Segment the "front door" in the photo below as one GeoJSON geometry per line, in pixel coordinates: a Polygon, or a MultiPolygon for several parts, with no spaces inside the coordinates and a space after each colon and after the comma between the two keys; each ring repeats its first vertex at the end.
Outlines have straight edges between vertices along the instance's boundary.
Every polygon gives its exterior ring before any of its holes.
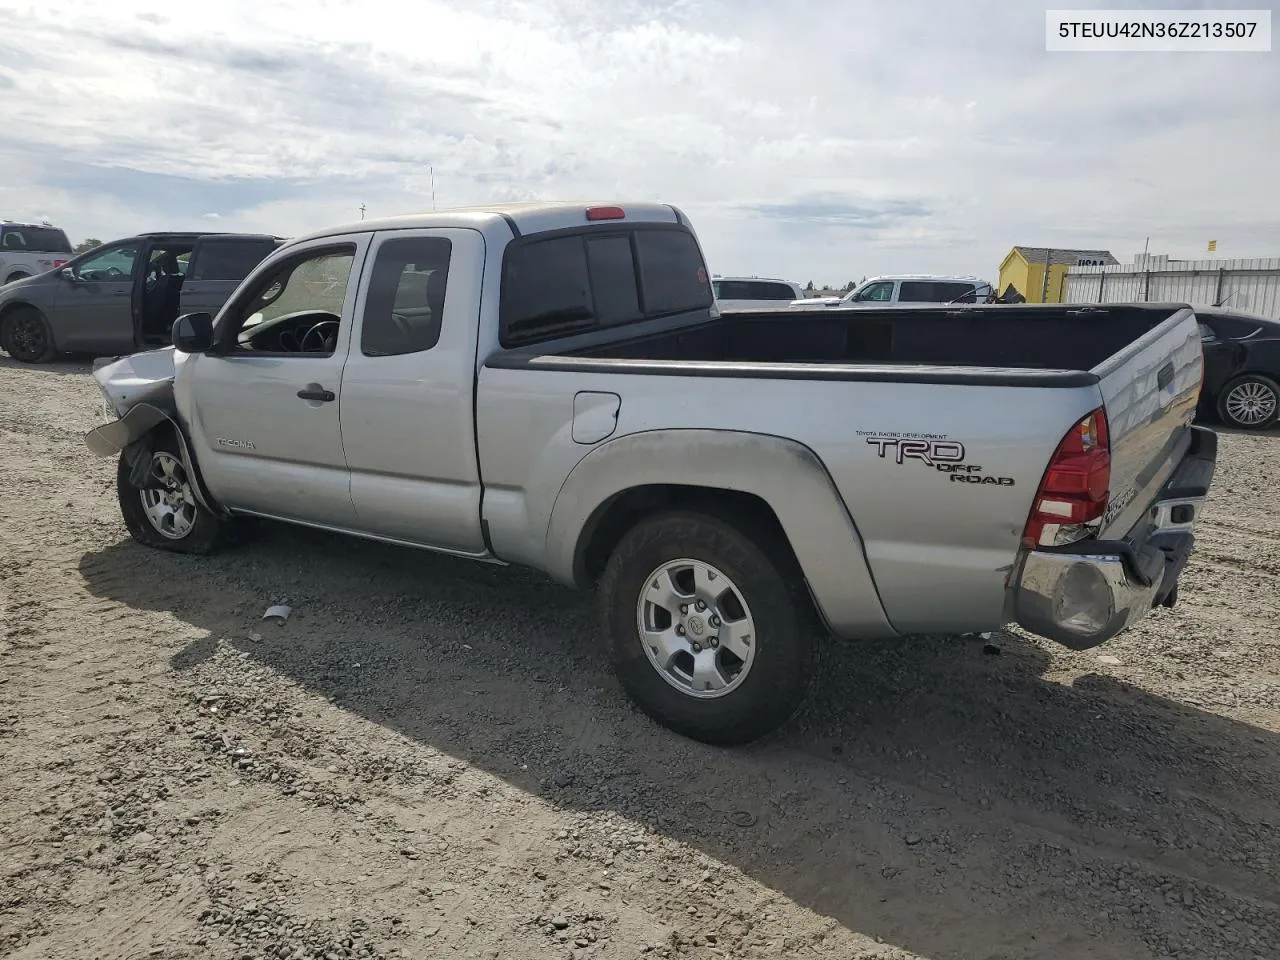
{"type": "Polygon", "coordinates": [[[352,497],[362,532],[477,557],[486,553],[480,522],[481,492],[475,440],[473,398],[477,332],[485,254],[484,236],[470,229],[434,229],[375,234],[359,300],[359,322],[342,379],[342,437],[351,471],[352,497]]]}
{"type": "Polygon", "coordinates": [[[301,244],[236,294],[218,319],[214,351],[184,359],[175,390],[180,411],[190,428],[201,472],[214,497],[227,507],[246,512],[342,529],[357,527],[341,433],[342,374],[351,338],[357,276],[368,246],[368,235],[357,234],[301,244]]]}
{"type": "Polygon", "coordinates": [[[83,260],[69,267],[70,279],[59,276],[54,301],[54,314],[50,319],[58,347],[65,351],[82,351],[106,355],[132,353],[135,347],[133,298],[136,278],[141,265],[140,251],[142,244],[137,239],[102,247],[83,260]]]}

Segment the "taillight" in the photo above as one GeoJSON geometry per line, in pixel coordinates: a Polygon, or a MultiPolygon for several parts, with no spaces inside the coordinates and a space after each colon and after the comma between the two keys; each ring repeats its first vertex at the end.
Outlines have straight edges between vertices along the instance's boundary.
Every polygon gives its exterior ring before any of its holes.
{"type": "Polygon", "coordinates": [[[1109,431],[1104,409],[1098,408],[1081,419],[1065,435],[1053,455],[1039,487],[1023,535],[1022,544],[1030,548],[1073,542],[1086,537],[1100,526],[1108,505],[1110,477],[1109,431]]]}
{"type": "Polygon", "coordinates": [[[68,261],[64,259],[55,259],[53,262],[53,269],[58,269],[65,265],[68,261]]]}

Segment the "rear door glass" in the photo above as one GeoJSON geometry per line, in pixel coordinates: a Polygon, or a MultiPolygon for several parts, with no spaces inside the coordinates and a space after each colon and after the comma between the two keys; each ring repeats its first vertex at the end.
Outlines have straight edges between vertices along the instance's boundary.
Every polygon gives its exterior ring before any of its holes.
{"type": "Polygon", "coordinates": [[[202,240],[197,250],[191,279],[195,281],[241,281],[277,246],[274,240],[255,240],[202,240]]]}

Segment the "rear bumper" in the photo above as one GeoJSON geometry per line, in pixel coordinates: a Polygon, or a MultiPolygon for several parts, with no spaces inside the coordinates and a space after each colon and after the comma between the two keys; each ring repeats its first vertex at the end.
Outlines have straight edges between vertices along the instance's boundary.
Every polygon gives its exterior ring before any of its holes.
{"type": "Polygon", "coordinates": [[[1177,596],[1178,579],[1194,547],[1193,528],[1208,495],[1216,465],[1217,435],[1206,428],[1193,427],[1191,448],[1142,519],[1123,540],[1088,540],[1062,547],[1047,548],[1027,553],[1022,559],[1013,593],[1014,619],[1023,628],[1076,650],[1092,648],[1114,637],[1159,605],[1172,606],[1177,596]]]}

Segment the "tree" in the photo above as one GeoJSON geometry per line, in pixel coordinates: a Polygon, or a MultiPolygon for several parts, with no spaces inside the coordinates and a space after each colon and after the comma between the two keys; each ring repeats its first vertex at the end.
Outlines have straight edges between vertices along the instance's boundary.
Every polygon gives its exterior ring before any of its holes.
{"type": "Polygon", "coordinates": [[[102,245],[102,241],[95,238],[87,238],[75,246],[74,251],[77,255],[83,253],[98,247],[102,245]]]}
{"type": "Polygon", "coordinates": [[[814,281],[810,280],[804,290],[811,292],[815,290],[814,281]]]}
{"type": "Polygon", "coordinates": [[[853,290],[856,285],[854,281],[849,280],[843,289],[844,292],[848,292],[853,290]]]}

